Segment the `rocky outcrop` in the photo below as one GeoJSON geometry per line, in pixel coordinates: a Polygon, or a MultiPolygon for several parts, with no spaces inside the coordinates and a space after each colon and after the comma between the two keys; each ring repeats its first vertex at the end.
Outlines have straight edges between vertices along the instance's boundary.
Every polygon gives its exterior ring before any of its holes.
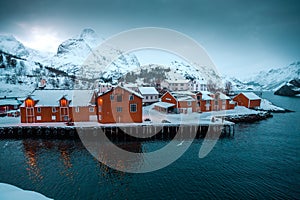
{"type": "Polygon", "coordinates": [[[284,85],[274,92],[275,95],[288,96],[294,96],[298,94],[300,94],[300,79],[294,79],[288,82],[288,83],[284,85]]]}
{"type": "Polygon", "coordinates": [[[274,116],[271,113],[267,112],[261,112],[257,114],[241,115],[233,115],[227,116],[226,115],[225,120],[230,121],[235,123],[246,122],[253,122],[263,120],[274,116]]]}

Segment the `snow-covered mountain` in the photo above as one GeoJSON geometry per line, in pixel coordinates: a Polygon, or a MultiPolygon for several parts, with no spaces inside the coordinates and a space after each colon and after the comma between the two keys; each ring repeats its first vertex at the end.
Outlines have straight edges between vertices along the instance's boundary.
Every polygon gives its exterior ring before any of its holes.
{"type": "Polygon", "coordinates": [[[300,79],[300,62],[293,63],[286,67],[261,72],[254,76],[252,76],[246,80],[240,80],[235,77],[222,77],[215,71],[208,67],[195,64],[191,65],[180,61],[173,61],[168,66],[150,65],[141,67],[137,57],[133,53],[127,54],[107,45],[103,45],[103,39],[93,29],[84,29],[80,34],[64,41],[58,47],[57,51],[54,55],[46,52],[42,52],[28,48],[11,35],[0,35],[0,81],[10,84],[36,84],[41,78],[46,79],[47,83],[47,87],[69,87],[74,80],[74,78],[88,80],[95,80],[101,77],[105,80],[117,80],[130,72],[134,71],[138,76],[146,67],[153,71],[157,68],[161,68],[161,72],[165,79],[202,79],[206,81],[211,80],[215,82],[223,80],[222,86],[227,81],[231,82],[234,90],[244,90],[248,89],[259,90],[273,90],[296,78],[300,79]],[[103,48],[97,48],[101,43],[103,48]]]}
{"type": "Polygon", "coordinates": [[[138,60],[134,54],[125,54],[116,49],[111,47],[105,46],[100,49],[98,47],[103,40],[94,30],[90,29],[84,29],[79,35],[69,39],[60,44],[57,51],[56,55],[53,56],[44,61],[44,65],[64,71],[70,74],[76,75],[82,78],[93,79],[98,78],[102,76],[106,78],[118,78],[118,77],[134,68],[138,68],[140,65],[138,60]]]}
{"type": "Polygon", "coordinates": [[[295,62],[285,67],[284,67],[272,69],[267,71],[262,71],[257,74],[259,75],[252,76],[245,80],[244,83],[246,83],[249,87],[253,87],[254,89],[269,90],[275,90],[281,86],[289,82],[290,80],[295,79],[299,79],[300,77],[300,62],[295,62]]]}

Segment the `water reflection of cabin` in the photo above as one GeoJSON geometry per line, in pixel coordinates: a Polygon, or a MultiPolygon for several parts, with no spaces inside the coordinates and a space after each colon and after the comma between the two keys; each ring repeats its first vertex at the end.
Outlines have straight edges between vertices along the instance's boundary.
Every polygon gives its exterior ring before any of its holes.
{"type": "Polygon", "coordinates": [[[95,104],[95,95],[93,90],[35,90],[31,95],[27,97],[23,103],[20,108],[21,112],[21,123],[48,122],[55,122],[78,121],[97,121],[96,111],[95,104]]]}

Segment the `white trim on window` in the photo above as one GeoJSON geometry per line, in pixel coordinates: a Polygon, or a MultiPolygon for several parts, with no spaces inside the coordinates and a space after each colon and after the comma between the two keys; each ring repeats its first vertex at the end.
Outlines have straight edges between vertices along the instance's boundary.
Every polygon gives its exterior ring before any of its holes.
{"type": "Polygon", "coordinates": [[[130,104],[130,112],[137,112],[137,104],[130,104]]]}
{"type": "Polygon", "coordinates": [[[52,113],[56,113],[57,111],[56,107],[52,107],[52,113]]]}
{"type": "Polygon", "coordinates": [[[94,107],[89,107],[89,112],[94,112],[94,107]]]}

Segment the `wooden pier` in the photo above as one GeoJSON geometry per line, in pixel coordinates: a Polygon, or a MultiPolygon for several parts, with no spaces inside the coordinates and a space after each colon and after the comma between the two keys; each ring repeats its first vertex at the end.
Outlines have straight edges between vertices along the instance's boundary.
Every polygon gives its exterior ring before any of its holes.
{"type": "Polygon", "coordinates": [[[48,139],[78,139],[83,136],[87,136],[92,139],[101,137],[104,133],[111,141],[136,141],[159,140],[169,140],[175,137],[177,138],[184,139],[203,138],[207,136],[212,137],[234,137],[234,123],[229,124],[224,124],[208,125],[203,124],[199,125],[167,125],[163,124],[159,125],[146,125],[132,126],[128,125],[118,126],[107,126],[85,127],[71,127],[67,126],[63,127],[59,126],[24,126],[4,127],[0,127],[0,139],[23,139],[27,138],[48,139]]]}

